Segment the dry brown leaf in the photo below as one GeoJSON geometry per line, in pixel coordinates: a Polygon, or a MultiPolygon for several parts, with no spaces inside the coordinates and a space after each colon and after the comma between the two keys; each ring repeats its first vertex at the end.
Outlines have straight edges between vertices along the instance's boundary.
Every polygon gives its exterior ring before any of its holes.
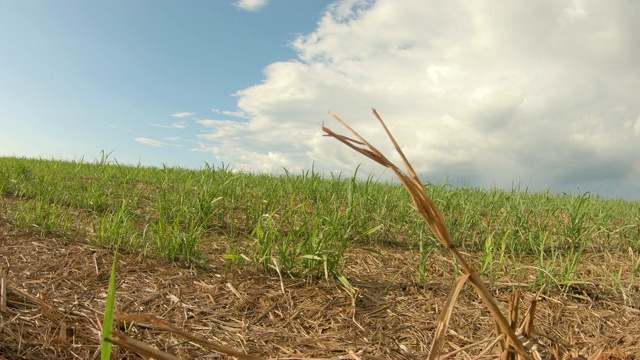
{"type": "Polygon", "coordinates": [[[398,153],[402,159],[410,177],[389,160],[376,148],[372,145],[357,132],[332,112],[328,112],[333,118],[351,132],[358,140],[352,139],[334,132],[323,124],[322,128],[326,135],[334,138],[353,149],[393,171],[397,176],[412,198],[415,207],[444,246],[450,250],[456,260],[467,274],[472,285],[489,310],[500,329],[504,333],[519,355],[526,359],[531,359],[531,355],[523,345],[514,332],[505,316],[501,312],[496,302],[476,272],[470,267],[465,259],[456,248],[444,221],[444,217],[435,204],[426,193],[422,184],[400,147],[375,109],[373,109],[373,113],[383,127],[398,153]]]}

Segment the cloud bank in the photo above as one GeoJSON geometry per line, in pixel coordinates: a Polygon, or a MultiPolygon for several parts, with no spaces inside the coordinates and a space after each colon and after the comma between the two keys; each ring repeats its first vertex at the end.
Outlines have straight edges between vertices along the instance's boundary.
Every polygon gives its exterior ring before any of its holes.
{"type": "Polygon", "coordinates": [[[298,57],[290,61],[273,63],[264,70],[264,82],[237,92],[238,110],[216,112],[224,118],[198,121],[205,129],[200,150],[213,152],[218,159],[243,170],[266,171],[309,169],[314,162],[316,169],[351,174],[358,164],[365,163],[365,172],[382,169],[336,142],[321,136],[320,125],[325,119],[333,130],[340,129],[325,113],[330,109],[388,155],[393,149],[369,111],[374,106],[383,117],[417,171],[428,179],[448,178],[474,185],[511,187],[513,181],[561,191],[577,188],[612,194],[639,192],[640,116],[640,34],[640,2],[616,1],[440,1],[404,0],[401,6],[394,0],[365,1],[347,0],[334,3],[327,8],[313,33],[298,36],[291,44],[298,57]]]}

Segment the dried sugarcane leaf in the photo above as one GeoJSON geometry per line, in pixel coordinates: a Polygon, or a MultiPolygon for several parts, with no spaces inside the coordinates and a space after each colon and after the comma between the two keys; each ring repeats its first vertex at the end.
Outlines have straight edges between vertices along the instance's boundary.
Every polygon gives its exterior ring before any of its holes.
{"type": "Polygon", "coordinates": [[[207,340],[187,332],[170,324],[153,314],[122,314],[117,317],[119,320],[137,323],[142,323],[146,325],[150,325],[158,329],[168,331],[181,336],[193,342],[201,345],[220,353],[237,358],[241,360],[260,360],[263,358],[245,354],[235,349],[225,346],[213,343],[207,340]]]}
{"type": "Polygon", "coordinates": [[[459,277],[454,284],[453,288],[450,291],[441,314],[434,336],[434,338],[429,353],[428,359],[430,360],[437,359],[443,344],[446,332],[453,310],[456,301],[469,276],[465,274],[459,277]]]}
{"type": "Polygon", "coordinates": [[[490,311],[497,324],[518,353],[525,359],[531,359],[531,355],[522,344],[511,327],[488,290],[477,274],[468,264],[462,255],[456,250],[446,225],[442,214],[426,193],[423,186],[395,140],[381,118],[374,109],[374,114],[381,123],[406,165],[408,170],[412,174],[413,180],[404,174],[399,168],[392,163],[365,139],[336,115],[330,112],[331,116],[359,139],[358,146],[353,144],[345,137],[337,134],[323,125],[322,128],[328,136],[333,137],[359,152],[393,171],[398,177],[411,196],[415,207],[439,239],[452,253],[458,262],[469,276],[472,284],[478,294],[490,311]]]}
{"type": "Polygon", "coordinates": [[[116,345],[120,347],[134,352],[138,354],[143,356],[160,360],[180,360],[180,358],[176,356],[162,351],[143,342],[136,340],[125,335],[119,332],[113,331],[113,338],[105,338],[105,340],[116,345]]]}
{"type": "Polygon", "coordinates": [[[527,312],[524,322],[524,326],[523,335],[527,337],[529,337],[531,334],[533,330],[537,300],[533,299],[527,312]]]}
{"type": "Polygon", "coordinates": [[[510,324],[512,329],[516,330],[517,326],[518,316],[518,311],[520,300],[520,290],[516,289],[512,295],[511,302],[510,300],[509,307],[509,312],[510,316],[509,318],[510,324]]]}
{"type": "Polygon", "coordinates": [[[401,157],[405,166],[412,178],[415,182],[420,183],[420,181],[416,173],[411,165],[402,151],[400,147],[391,133],[384,122],[375,109],[372,109],[374,115],[379,121],[383,127],[388,136],[392,142],[396,150],[401,157]]]}

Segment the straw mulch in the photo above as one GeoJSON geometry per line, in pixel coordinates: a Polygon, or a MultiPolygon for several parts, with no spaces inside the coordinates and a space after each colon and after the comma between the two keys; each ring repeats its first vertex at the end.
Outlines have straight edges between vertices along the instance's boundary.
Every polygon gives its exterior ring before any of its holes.
{"type": "MultiPolygon", "coordinates": [[[[116,300],[118,314],[151,314],[167,323],[208,340],[252,355],[269,358],[394,359],[419,359],[427,356],[441,309],[453,282],[452,262],[445,253],[435,254],[429,262],[434,280],[422,284],[415,280],[417,257],[400,245],[379,248],[385,256],[356,251],[347,256],[345,274],[357,291],[354,297],[338,280],[322,280],[312,283],[255,270],[226,267],[220,257],[225,252],[209,238],[208,265],[191,269],[133,254],[120,254],[116,300]]],[[[5,288],[0,311],[0,359],[90,359],[99,357],[101,325],[113,254],[110,250],[92,247],[84,240],[14,230],[0,214],[0,266],[5,288]]],[[[634,359],[640,351],[640,302],[636,288],[633,299],[624,299],[605,290],[589,293],[591,300],[557,296],[540,296],[537,304],[535,329],[541,348],[545,341],[560,343],[575,354],[604,359],[634,359]]],[[[443,350],[453,359],[479,355],[495,337],[495,325],[485,307],[468,285],[456,302],[443,350]],[[472,344],[476,346],[452,352],[472,344]]],[[[201,358],[222,359],[226,357],[150,324],[120,321],[119,328],[131,337],[185,359],[201,358]]],[[[511,294],[510,286],[491,286],[491,290],[505,313],[511,294]]],[[[115,346],[115,358],[141,358],[115,346]]],[[[524,290],[525,305],[536,295],[524,290]]],[[[494,350],[480,358],[497,358],[494,350]]]]}

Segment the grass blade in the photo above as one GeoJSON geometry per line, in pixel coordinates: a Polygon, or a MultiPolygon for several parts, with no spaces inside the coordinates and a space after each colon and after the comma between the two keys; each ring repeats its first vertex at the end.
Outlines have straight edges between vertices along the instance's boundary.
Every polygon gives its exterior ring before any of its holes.
{"type": "Polygon", "coordinates": [[[107,339],[111,339],[112,335],[114,318],[115,306],[116,276],[118,255],[117,250],[114,253],[114,257],[112,266],[108,292],[107,295],[105,313],[103,321],[101,352],[101,360],[109,360],[111,357],[112,343],[107,339]]]}

